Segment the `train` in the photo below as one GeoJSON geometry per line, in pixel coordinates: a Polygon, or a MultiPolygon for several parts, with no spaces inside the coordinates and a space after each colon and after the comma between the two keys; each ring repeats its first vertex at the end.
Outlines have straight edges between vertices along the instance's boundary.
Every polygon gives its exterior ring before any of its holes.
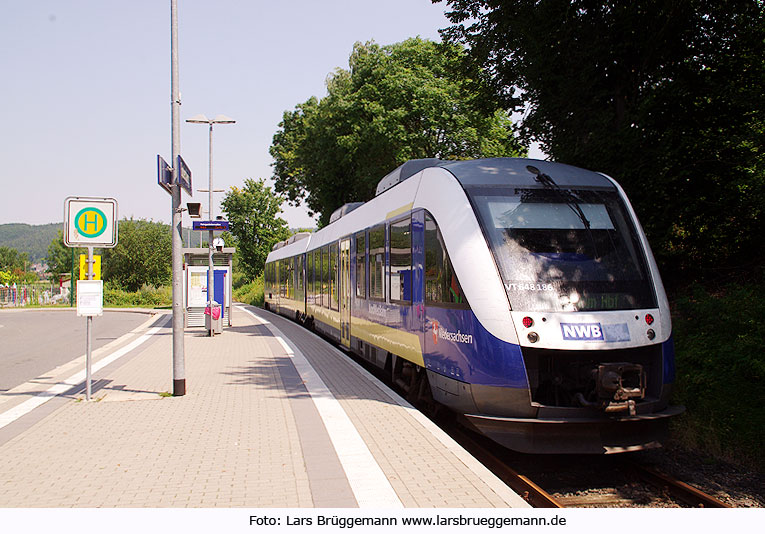
{"type": "Polygon", "coordinates": [[[519,158],[492,158],[450,162],[431,158],[408,161],[381,179],[372,200],[346,204],[332,214],[329,224],[313,233],[299,233],[275,245],[267,257],[264,274],[265,308],[304,324],[373,365],[400,387],[408,399],[450,408],[464,424],[509,449],[526,453],[557,454],[610,454],[659,447],[667,437],[669,421],[684,409],[669,402],[676,371],[668,300],[648,240],[622,187],[607,175],[556,162],[519,158]]]}

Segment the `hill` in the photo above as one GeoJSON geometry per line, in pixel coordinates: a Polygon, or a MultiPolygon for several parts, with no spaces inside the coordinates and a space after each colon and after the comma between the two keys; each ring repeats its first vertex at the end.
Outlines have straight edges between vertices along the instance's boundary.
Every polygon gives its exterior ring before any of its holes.
{"type": "Polygon", "coordinates": [[[19,252],[26,253],[31,262],[35,263],[43,260],[47,255],[48,247],[53,239],[56,238],[57,232],[63,228],[63,223],[54,223],[42,225],[32,225],[21,223],[11,223],[9,224],[0,224],[0,246],[9,247],[18,250],[19,252]]]}

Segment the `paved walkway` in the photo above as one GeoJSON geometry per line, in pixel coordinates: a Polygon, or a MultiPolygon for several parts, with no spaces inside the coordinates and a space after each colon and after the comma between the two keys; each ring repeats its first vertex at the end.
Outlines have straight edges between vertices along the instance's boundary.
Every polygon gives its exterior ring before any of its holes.
{"type": "Polygon", "coordinates": [[[525,503],[424,417],[336,349],[295,324],[261,310],[237,308],[233,326],[211,340],[201,329],[188,329],[185,339],[187,395],[177,398],[164,396],[172,383],[170,315],[157,316],[95,354],[94,389],[94,401],[85,403],[75,387],[82,362],[69,363],[0,397],[0,507],[353,507],[376,508],[419,507],[525,507],[525,503]]]}

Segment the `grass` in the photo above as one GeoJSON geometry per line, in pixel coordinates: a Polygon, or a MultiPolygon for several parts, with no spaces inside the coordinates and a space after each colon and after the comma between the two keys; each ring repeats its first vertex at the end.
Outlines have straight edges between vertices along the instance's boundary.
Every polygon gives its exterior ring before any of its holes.
{"type": "Polygon", "coordinates": [[[236,301],[261,307],[264,305],[264,281],[262,275],[253,281],[242,285],[239,287],[234,289],[233,294],[234,298],[236,301]]]}
{"type": "Polygon", "coordinates": [[[104,289],[104,306],[117,307],[142,307],[151,308],[172,306],[172,288],[168,286],[157,287],[145,285],[135,292],[129,292],[118,288],[112,287],[107,284],[104,289]]]}
{"type": "Polygon", "coordinates": [[[674,426],[674,437],[684,446],[714,457],[746,463],[761,469],[765,467],[765,353],[765,290],[760,284],[753,283],[746,285],[733,284],[711,291],[700,286],[692,287],[676,300],[673,307],[673,321],[676,350],[677,378],[674,401],[687,407],[687,412],[674,426]]]}

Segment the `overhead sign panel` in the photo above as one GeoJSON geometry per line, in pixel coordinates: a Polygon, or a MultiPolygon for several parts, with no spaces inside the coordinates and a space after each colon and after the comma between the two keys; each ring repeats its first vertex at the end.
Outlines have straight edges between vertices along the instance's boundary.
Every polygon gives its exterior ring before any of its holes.
{"type": "Polygon", "coordinates": [[[192,187],[191,171],[190,170],[180,155],[178,155],[177,158],[178,173],[178,177],[179,183],[184,190],[191,196],[193,196],[192,187]]]}
{"type": "Polygon", "coordinates": [[[118,227],[117,223],[118,209],[117,201],[113,198],[69,197],[65,201],[65,220],[64,243],[70,247],[85,247],[112,248],[117,245],[118,233],[118,227]]]}
{"type": "Polygon", "coordinates": [[[202,230],[225,231],[229,231],[229,221],[217,220],[213,221],[193,221],[193,230],[202,230]]]}
{"type": "Polygon", "coordinates": [[[169,193],[172,194],[172,167],[159,155],[157,155],[158,171],[158,184],[169,193]]]}

